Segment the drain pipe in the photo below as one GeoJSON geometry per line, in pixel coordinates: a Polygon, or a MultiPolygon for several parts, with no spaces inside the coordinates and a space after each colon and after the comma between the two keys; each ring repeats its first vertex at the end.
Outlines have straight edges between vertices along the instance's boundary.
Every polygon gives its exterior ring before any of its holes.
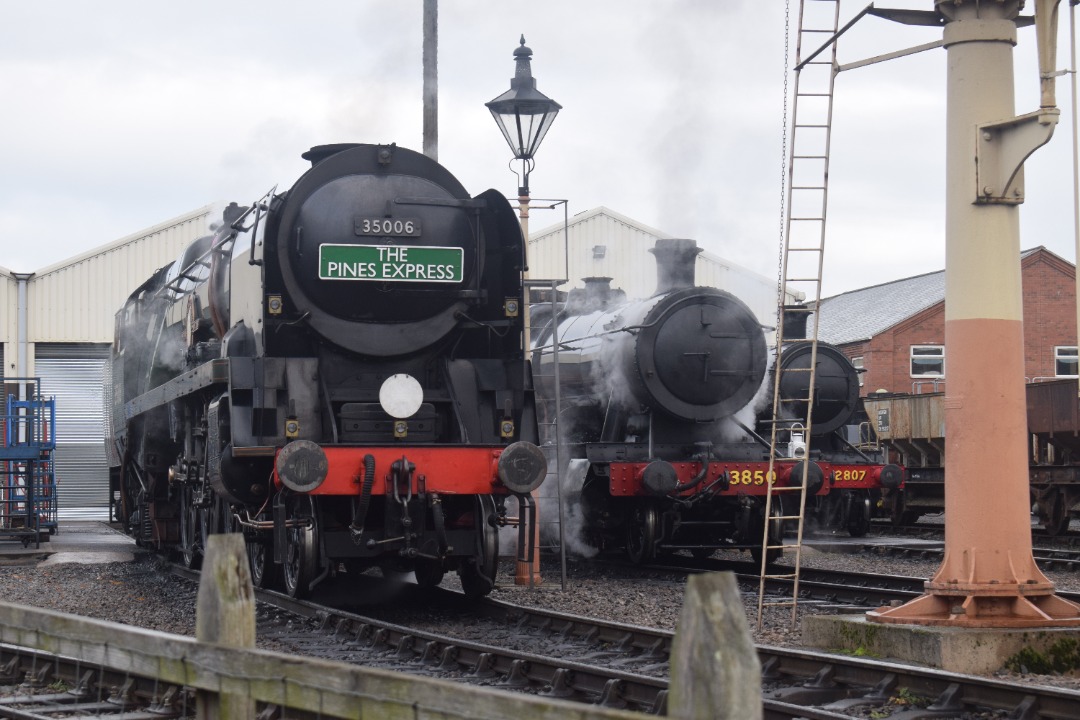
{"type": "MultiPolygon", "coordinates": [[[[30,376],[28,350],[28,281],[33,277],[35,273],[11,273],[17,283],[17,344],[15,377],[26,378],[30,376]]],[[[25,380],[19,384],[19,397],[20,401],[28,400],[25,380]]]]}

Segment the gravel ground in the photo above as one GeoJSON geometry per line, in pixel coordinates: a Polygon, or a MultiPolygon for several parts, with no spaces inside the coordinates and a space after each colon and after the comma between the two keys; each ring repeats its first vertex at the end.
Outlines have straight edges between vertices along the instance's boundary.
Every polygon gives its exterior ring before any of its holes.
{"type": "MultiPolygon", "coordinates": [[[[194,587],[169,575],[161,563],[151,555],[138,553],[134,561],[87,564],[70,563],[38,565],[0,566],[4,601],[49,609],[185,635],[194,635],[194,612],[196,593],[194,587]]],[[[561,592],[558,562],[545,560],[541,568],[544,584],[534,589],[513,586],[513,560],[504,558],[494,599],[674,631],[680,614],[685,582],[662,574],[644,578],[629,578],[624,571],[573,559],[568,565],[568,591],[561,592]]],[[[923,578],[930,576],[940,564],[937,560],[901,559],[869,553],[824,553],[806,549],[803,554],[803,566],[879,573],[886,566],[891,573],[923,578]]],[[[757,625],[756,598],[747,595],[744,606],[754,641],[763,644],[799,647],[801,640],[800,628],[791,626],[791,608],[767,608],[760,629],[757,625]]],[[[998,673],[998,677],[1080,689],[1080,675],[1058,676],[1020,676],[998,673]]],[[[1047,574],[1060,590],[1080,590],[1080,577],[1077,573],[1053,572],[1047,574]]],[[[443,585],[456,585],[456,575],[448,575],[443,585]]],[[[733,559],[746,560],[746,553],[732,553],[733,559]]]]}

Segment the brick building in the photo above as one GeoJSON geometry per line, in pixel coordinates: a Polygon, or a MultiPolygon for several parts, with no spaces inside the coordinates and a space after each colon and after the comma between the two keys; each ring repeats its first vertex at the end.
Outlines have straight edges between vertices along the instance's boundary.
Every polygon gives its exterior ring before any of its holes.
{"type": "MultiPolygon", "coordinates": [[[[929,392],[943,389],[947,376],[947,359],[944,345],[945,273],[940,271],[853,291],[821,300],[819,339],[837,346],[864,372],[861,378],[862,395],[881,389],[891,392],[929,392]]],[[[1028,380],[1077,375],[1077,323],[1075,266],[1041,246],[1021,253],[1025,350],[1025,372],[1028,380]]]]}

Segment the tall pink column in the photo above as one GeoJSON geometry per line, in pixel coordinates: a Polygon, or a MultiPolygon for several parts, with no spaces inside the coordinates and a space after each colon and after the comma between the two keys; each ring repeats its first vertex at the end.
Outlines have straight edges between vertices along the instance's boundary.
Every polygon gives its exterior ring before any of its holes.
{"type": "MultiPolygon", "coordinates": [[[[991,125],[1014,118],[1013,52],[1019,1],[938,0],[938,9],[947,21],[943,35],[948,59],[945,336],[946,350],[946,492],[945,557],[923,596],[898,608],[867,613],[870,621],[977,627],[1021,627],[1080,624],[1080,606],[1055,596],[1054,587],[1033,562],[1031,538],[1019,234],[1020,185],[1008,182],[1008,173],[994,173],[995,166],[1006,164],[1008,142],[1017,145],[1016,124],[991,125]]],[[[1049,118],[1031,118],[1023,133],[1044,132],[1047,140],[1053,128],[1049,118]]]]}

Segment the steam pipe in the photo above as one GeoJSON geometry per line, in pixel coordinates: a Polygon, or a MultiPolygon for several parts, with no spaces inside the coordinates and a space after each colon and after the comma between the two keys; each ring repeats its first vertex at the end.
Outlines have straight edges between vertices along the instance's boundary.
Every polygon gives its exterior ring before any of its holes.
{"type": "Polygon", "coordinates": [[[705,478],[708,474],[709,464],[712,458],[712,442],[700,442],[695,444],[701,448],[701,452],[697,453],[693,458],[701,463],[701,471],[693,478],[685,483],[679,484],[672,490],[670,494],[676,494],[697,487],[705,478]]]}

